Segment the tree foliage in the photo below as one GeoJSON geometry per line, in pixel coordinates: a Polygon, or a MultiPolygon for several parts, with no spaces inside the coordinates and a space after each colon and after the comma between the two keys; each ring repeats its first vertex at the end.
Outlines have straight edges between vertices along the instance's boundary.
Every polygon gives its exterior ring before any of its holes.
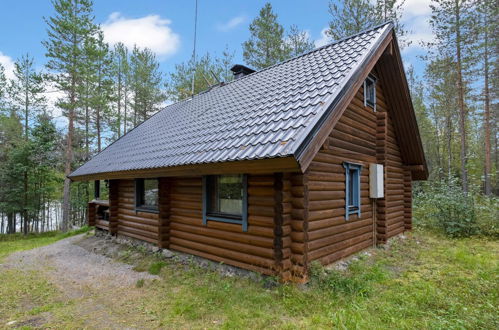
{"type": "Polygon", "coordinates": [[[169,100],[178,101],[192,96],[192,87],[193,71],[195,72],[194,81],[194,94],[204,91],[217,84],[224,82],[228,82],[233,79],[233,75],[230,70],[233,60],[233,53],[225,49],[221,57],[215,57],[207,53],[193,63],[192,59],[189,61],[175,65],[174,71],[169,74],[166,83],[166,93],[169,100]]]}

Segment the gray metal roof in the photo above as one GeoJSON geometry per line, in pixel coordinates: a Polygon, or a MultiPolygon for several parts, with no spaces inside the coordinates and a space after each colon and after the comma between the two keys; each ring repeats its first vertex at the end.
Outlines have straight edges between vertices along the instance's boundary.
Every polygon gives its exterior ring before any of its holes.
{"type": "Polygon", "coordinates": [[[329,106],[342,94],[349,81],[392,28],[392,24],[385,24],[375,28],[317,49],[313,51],[198,94],[189,99],[168,106],[113,143],[71,174],[72,177],[101,173],[177,166],[181,165],[294,156],[329,106]]]}

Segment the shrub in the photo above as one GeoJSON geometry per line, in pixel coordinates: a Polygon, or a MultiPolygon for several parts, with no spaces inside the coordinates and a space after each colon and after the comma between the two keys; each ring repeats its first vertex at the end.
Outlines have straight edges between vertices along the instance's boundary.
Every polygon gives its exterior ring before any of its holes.
{"type": "Polygon", "coordinates": [[[478,227],[473,193],[464,194],[456,179],[449,179],[430,182],[423,186],[422,191],[415,195],[414,202],[414,218],[415,224],[426,228],[439,230],[450,237],[467,237],[479,233],[479,227],[478,227]]]}
{"type": "Polygon", "coordinates": [[[481,235],[499,238],[499,198],[494,196],[490,196],[477,195],[475,198],[475,208],[478,230],[481,235]]]}

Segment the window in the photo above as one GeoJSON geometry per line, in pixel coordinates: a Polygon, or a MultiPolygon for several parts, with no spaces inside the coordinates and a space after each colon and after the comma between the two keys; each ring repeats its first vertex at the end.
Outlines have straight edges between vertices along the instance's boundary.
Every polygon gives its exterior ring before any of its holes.
{"type": "Polygon", "coordinates": [[[376,79],[372,76],[368,76],[365,81],[364,84],[364,100],[365,106],[368,106],[372,108],[376,111],[376,79]]]}
{"type": "Polygon", "coordinates": [[[154,212],[158,211],[158,179],[135,179],[135,191],[136,209],[137,211],[154,212]]]}
{"type": "Polygon", "coordinates": [[[94,199],[97,200],[108,200],[109,188],[109,181],[107,180],[98,180],[94,181],[94,199]]]}
{"type": "Polygon", "coordinates": [[[345,217],[348,221],[351,214],[356,214],[360,217],[361,213],[360,204],[360,174],[362,167],[362,165],[350,163],[345,162],[343,165],[345,169],[345,176],[346,180],[345,185],[346,189],[345,193],[345,217]]]}
{"type": "Polygon", "coordinates": [[[242,225],[243,231],[247,231],[247,179],[246,175],[216,175],[212,176],[207,176],[203,177],[203,224],[206,225],[209,220],[240,224],[242,225]]]}

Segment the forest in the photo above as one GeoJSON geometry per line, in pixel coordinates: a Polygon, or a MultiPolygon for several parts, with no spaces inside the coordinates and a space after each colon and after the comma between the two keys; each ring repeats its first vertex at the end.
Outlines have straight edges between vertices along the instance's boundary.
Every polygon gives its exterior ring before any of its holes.
{"type": "MultiPolygon", "coordinates": [[[[66,176],[114,141],[169,104],[187,98],[220,82],[231,80],[235,47],[241,47],[245,65],[259,70],[314,49],[314,43],[307,32],[296,25],[284,26],[279,23],[279,16],[270,3],[265,4],[249,26],[249,38],[241,44],[221,49],[219,55],[210,53],[195,55],[188,61],[176,64],[173,72],[161,72],[158,58],[150,49],[135,47],[130,49],[121,43],[111,46],[106,42],[100,25],[95,22],[92,0],[53,0],[54,14],[44,18],[47,32],[46,38],[40,41],[45,49],[46,64],[41,68],[27,50],[15,63],[13,78],[7,78],[4,67],[0,66],[0,233],[41,232],[57,229],[65,231],[85,225],[87,204],[93,197],[93,185],[89,182],[71,182],[66,176]],[[53,107],[63,115],[63,128],[54,116],[53,107]]],[[[430,173],[429,181],[419,183],[414,191],[415,220],[427,225],[438,226],[452,235],[480,233],[498,235],[499,201],[498,109],[499,71],[497,60],[499,51],[498,4],[496,0],[432,0],[430,24],[435,38],[433,42],[422,45],[426,50],[424,75],[417,75],[412,67],[405,67],[430,173]]],[[[324,10],[330,13],[329,29],[325,32],[332,42],[390,20],[394,22],[400,47],[408,47],[411,32],[401,22],[404,0],[341,0],[332,2],[324,10]]]]}

